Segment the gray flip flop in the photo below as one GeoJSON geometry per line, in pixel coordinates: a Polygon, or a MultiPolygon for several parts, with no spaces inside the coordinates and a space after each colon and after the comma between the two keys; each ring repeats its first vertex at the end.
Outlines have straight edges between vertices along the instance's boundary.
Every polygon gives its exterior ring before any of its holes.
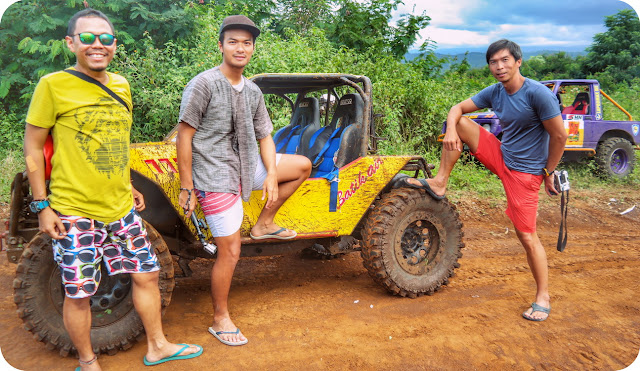
{"type": "Polygon", "coordinates": [[[297,236],[297,232],[293,231],[294,234],[290,236],[280,236],[280,233],[287,230],[286,228],[280,228],[279,230],[260,236],[254,236],[254,235],[250,233],[250,237],[255,240],[270,239],[275,239],[286,240],[295,238],[297,236]]]}
{"type": "Polygon", "coordinates": [[[239,334],[240,332],[239,328],[236,329],[236,331],[215,331],[212,327],[208,327],[208,332],[210,333],[221,342],[226,345],[233,346],[238,346],[243,345],[248,343],[248,339],[243,340],[245,341],[234,342],[228,341],[221,338],[220,335],[225,334],[239,334]]]}
{"type": "Polygon", "coordinates": [[[549,308],[543,307],[539,305],[534,302],[533,304],[532,302],[531,308],[533,309],[531,313],[536,312],[542,312],[547,314],[547,317],[546,317],[542,319],[537,319],[529,317],[527,313],[526,315],[526,311],[522,313],[522,316],[526,319],[532,321],[538,321],[538,322],[546,320],[549,316],[550,312],[550,306],[549,308]]]}

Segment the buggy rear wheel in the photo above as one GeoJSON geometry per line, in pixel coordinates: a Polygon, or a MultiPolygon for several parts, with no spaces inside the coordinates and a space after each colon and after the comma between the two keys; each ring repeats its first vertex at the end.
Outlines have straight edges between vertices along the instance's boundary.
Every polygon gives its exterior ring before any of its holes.
{"type": "Polygon", "coordinates": [[[462,255],[460,249],[465,246],[462,241],[462,224],[454,207],[446,200],[438,201],[419,190],[411,188],[400,188],[392,190],[377,201],[374,208],[368,216],[363,229],[362,257],[364,265],[373,279],[395,295],[415,297],[425,294],[431,294],[447,283],[455,268],[460,267],[456,260],[462,255]]]}

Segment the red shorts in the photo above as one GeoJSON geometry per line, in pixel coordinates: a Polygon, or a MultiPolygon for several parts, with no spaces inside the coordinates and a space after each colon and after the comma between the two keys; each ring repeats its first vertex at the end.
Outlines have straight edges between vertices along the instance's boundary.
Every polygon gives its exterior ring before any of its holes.
{"type": "Polygon", "coordinates": [[[501,149],[501,142],[492,134],[485,130],[481,129],[479,139],[478,147],[476,153],[472,153],[478,160],[501,179],[506,194],[507,202],[507,208],[505,212],[512,222],[517,230],[527,233],[534,233],[536,230],[536,220],[540,186],[543,181],[543,175],[535,175],[512,170],[505,165],[501,149]]]}

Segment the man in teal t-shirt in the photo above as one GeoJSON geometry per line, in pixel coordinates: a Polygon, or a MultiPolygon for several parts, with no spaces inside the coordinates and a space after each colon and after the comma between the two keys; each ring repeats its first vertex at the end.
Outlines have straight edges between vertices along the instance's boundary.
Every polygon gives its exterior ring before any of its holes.
{"type": "Polygon", "coordinates": [[[506,213],[513,223],[518,237],[525,250],[528,263],[536,282],[537,289],[533,305],[522,314],[524,318],[533,321],[543,321],[548,317],[550,310],[550,298],[548,290],[548,269],[546,253],[536,233],[536,219],[538,203],[538,193],[543,179],[547,195],[557,194],[554,184],[553,173],[562,156],[567,136],[557,101],[549,89],[537,82],[521,76],[522,53],[520,47],[514,42],[505,39],[494,42],[489,47],[485,56],[490,70],[498,82],[486,88],[476,95],[453,106],[448,114],[440,167],[434,179],[419,180],[405,177],[406,185],[423,189],[437,199],[444,197],[449,176],[461,153],[463,143],[467,144],[474,156],[502,180],[507,199],[506,213]],[[488,107],[492,108],[503,125],[502,143],[493,135],[468,118],[461,115],[488,107]]]}

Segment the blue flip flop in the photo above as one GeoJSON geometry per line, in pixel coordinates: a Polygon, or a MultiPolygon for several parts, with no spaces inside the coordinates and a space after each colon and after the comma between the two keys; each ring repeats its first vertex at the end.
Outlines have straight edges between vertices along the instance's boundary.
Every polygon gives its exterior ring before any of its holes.
{"type": "Polygon", "coordinates": [[[538,311],[538,312],[542,312],[547,314],[547,317],[546,317],[542,319],[537,319],[529,317],[526,313],[526,311],[522,313],[522,316],[526,319],[532,321],[536,321],[540,322],[545,320],[549,317],[550,311],[550,306],[549,308],[543,307],[534,302],[533,304],[532,302],[531,308],[533,309],[531,313],[538,311]]]}
{"type": "Polygon", "coordinates": [[[144,365],[151,366],[159,364],[170,361],[177,360],[189,359],[194,358],[200,356],[203,352],[202,346],[195,344],[193,345],[200,349],[199,351],[191,354],[183,355],[178,355],[191,346],[192,345],[186,344],[177,344],[184,346],[180,350],[173,355],[166,357],[154,362],[149,362],[144,356],[144,365]]]}

